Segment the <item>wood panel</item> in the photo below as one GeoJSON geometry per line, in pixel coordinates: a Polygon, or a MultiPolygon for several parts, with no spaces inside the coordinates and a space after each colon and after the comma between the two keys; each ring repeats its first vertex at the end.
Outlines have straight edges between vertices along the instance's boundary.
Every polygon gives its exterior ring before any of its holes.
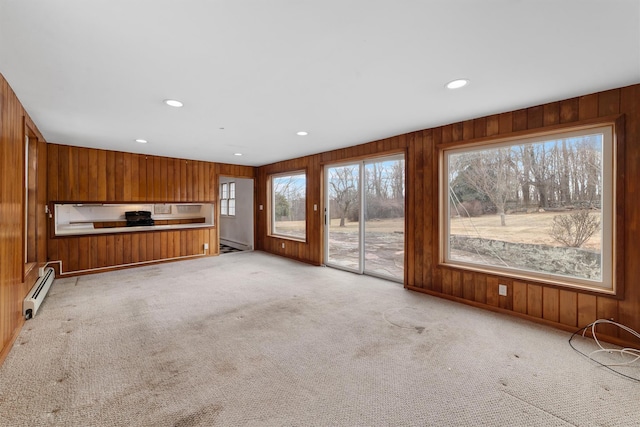
{"type": "Polygon", "coordinates": [[[216,200],[218,175],[222,175],[255,178],[255,168],[250,167],[152,156],[67,146],[56,144],[46,144],[49,159],[47,163],[48,201],[119,202],[210,202],[216,200]]]}
{"type": "MultiPolygon", "coordinates": [[[[596,312],[598,319],[604,319],[618,322],[618,301],[612,298],[600,297],[596,297],[596,312]]],[[[598,332],[601,332],[606,335],[617,337],[619,329],[615,325],[606,324],[598,327],[598,332]]]]}
{"type": "Polygon", "coordinates": [[[122,200],[133,200],[132,176],[133,166],[133,159],[134,155],[130,153],[123,153],[123,160],[122,158],[123,165],[123,169],[122,194],[122,200]]]}
{"type": "MultiPolygon", "coordinates": [[[[415,267],[420,263],[416,258],[416,238],[406,238],[405,243],[406,252],[405,259],[405,278],[404,280],[405,286],[418,287],[424,286],[423,280],[416,281],[417,276],[415,272],[415,267]]],[[[409,139],[409,143],[407,149],[407,158],[405,162],[405,166],[406,176],[416,176],[416,157],[415,152],[417,143],[414,142],[415,134],[411,133],[409,139]]],[[[407,211],[405,215],[405,236],[409,236],[409,231],[413,232],[417,230],[416,219],[416,215],[407,211]]],[[[405,197],[414,203],[419,196],[416,194],[417,188],[417,182],[413,182],[415,184],[406,186],[405,197]]]]}
{"type": "MultiPolygon", "coordinates": [[[[322,264],[322,235],[323,231],[322,210],[313,211],[314,203],[323,208],[322,197],[322,172],[325,164],[362,159],[374,155],[384,155],[406,151],[408,137],[404,136],[382,140],[312,156],[298,158],[263,166],[257,169],[255,174],[256,182],[256,205],[263,205],[263,210],[257,210],[256,217],[256,248],[316,265],[322,264]],[[307,236],[306,243],[269,236],[268,211],[268,185],[269,175],[298,170],[305,170],[307,174],[307,236]],[[280,247],[284,241],[285,248],[280,247]]],[[[220,165],[219,175],[230,176],[243,176],[252,177],[247,169],[242,167],[236,171],[234,165],[220,165]]],[[[426,212],[429,217],[432,213],[426,212]]]]}
{"type": "MultiPolygon", "coordinates": [[[[97,200],[107,200],[107,182],[108,178],[107,173],[107,159],[105,150],[98,150],[98,191],[97,200]]],[[[58,199],[50,198],[50,200],[71,200],[59,197],[58,199]]]]}
{"type": "Polygon", "coordinates": [[[498,287],[501,282],[498,277],[492,276],[488,276],[486,279],[487,293],[486,302],[488,305],[496,307],[499,306],[499,302],[498,287]]]}
{"type": "MultiPolygon", "coordinates": [[[[265,208],[256,212],[256,248],[315,264],[322,263],[322,220],[308,207],[317,202],[322,207],[322,169],[325,164],[406,150],[407,155],[405,284],[438,292],[449,291],[463,299],[520,313],[554,322],[561,326],[583,326],[602,316],[616,319],[636,330],[640,329],[640,286],[630,279],[640,276],[640,240],[626,239],[622,268],[628,283],[621,298],[599,297],[587,292],[531,283],[509,282],[509,278],[497,278],[480,273],[449,271],[451,287],[442,285],[443,270],[438,266],[437,142],[462,142],[486,135],[508,136],[511,132],[568,123],[620,113],[625,115],[625,171],[623,216],[625,221],[624,237],[640,234],[640,205],[636,204],[640,174],[640,122],[638,108],[640,89],[636,85],[453,124],[341,149],[255,168],[241,166],[197,163],[194,168],[185,160],[77,148],[47,144],[47,201],[83,200],[90,201],[189,201],[204,197],[215,202],[218,174],[256,178],[256,202],[265,208]],[[306,242],[287,241],[284,251],[280,246],[282,240],[268,236],[267,210],[267,186],[269,174],[304,168],[308,175],[307,213],[308,237],[306,242]],[[510,283],[508,298],[496,297],[496,281],[510,283]],[[454,286],[454,274],[462,279],[461,287],[454,286]]],[[[28,117],[4,79],[0,79],[0,164],[2,172],[0,199],[1,236],[0,245],[0,338],[3,345],[0,360],[21,325],[20,304],[26,285],[22,280],[21,236],[22,200],[22,175],[13,165],[22,164],[23,118],[28,117]]],[[[81,265],[103,265],[154,260],[155,236],[136,233],[109,238],[88,238],[89,256],[79,255],[80,247],[86,248],[87,242],[78,238],[49,239],[47,253],[51,259],[64,259],[66,267],[79,269],[81,265]]],[[[217,254],[217,232],[216,228],[208,230],[170,231],[159,233],[159,257],[198,253],[206,240],[217,254]]],[[[616,338],[618,331],[610,329],[605,332],[616,338]]],[[[620,338],[631,339],[621,333],[620,338]]]]}
{"type": "Polygon", "coordinates": [[[577,326],[577,299],[578,293],[574,291],[564,290],[560,289],[559,292],[559,322],[564,325],[571,326],[577,326]]]}
{"type": "Polygon", "coordinates": [[[474,295],[475,297],[475,301],[479,303],[486,304],[487,302],[487,276],[479,273],[474,273],[475,291],[474,295]]]}
{"type": "MultiPolygon", "coordinates": [[[[486,123],[486,136],[492,136],[497,135],[499,134],[500,124],[499,117],[498,115],[488,116],[486,123]]],[[[443,143],[448,141],[445,141],[443,138],[443,143]]]]}
{"type": "Polygon", "coordinates": [[[414,134],[410,140],[416,148],[413,151],[414,157],[415,191],[413,192],[414,198],[412,205],[413,210],[406,213],[414,218],[414,239],[416,243],[414,246],[415,253],[413,254],[414,262],[413,270],[415,275],[415,282],[419,284],[418,286],[428,289],[433,289],[434,285],[440,292],[442,288],[442,279],[437,277],[432,281],[426,281],[425,276],[431,274],[430,271],[425,269],[425,262],[429,262],[428,258],[425,253],[426,239],[425,240],[426,233],[430,230],[425,223],[425,212],[427,205],[425,182],[424,176],[425,172],[425,160],[424,156],[426,136],[431,136],[431,131],[414,134]]]}
{"type": "Polygon", "coordinates": [[[527,303],[528,299],[527,288],[527,284],[523,282],[517,281],[513,281],[513,310],[518,313],[525,314],[527,313],[527,303]]]}
{"type": "MultiPolygon", "coordinates": [[[[410,133],[366,144],[324,152],[312,157],[289,160],[258,168],[257,200],[266,210],[258,212],[256,242],[259,249],[313,263],[321,263],[321,246],[322,224],[313,222],[307,243],[286,243],[296,247],[292,252],[280,250],[279,241],[268,236],[267,217],[267,183],[269,174],[303,168],[311,171],[307,179],[321,181],[321,174],[315,166],[360,158],[365,155],[376,155],[395,149],[406,149],[406,170],[407,176],[406,197],[405,286],[424,290],[507,310],[565,328],[583,326],[602,316],[617,319],[636,330],[640,329],[640,286],[629,280],[640,275],[640,241],[627,236],[640,234],[640,205],[626,200],[637,200],[640,178],[640,121],[638,107],[640,100],[640,85],[634,85],[503,113],[410,133]],[[620,183],[624,203],[618,206],[617,219],[624,222],[624,228],[616,238],[625,239],[623,259],[618,266],[627,282],[623,294],[617,298],[597,297],[590,292],[539,283],[527,283],[513,279],[440,267],[438,250],[438,144],[454,143],[459,145],[476,138],[498,135],[508,137],[513,133],[532,130],[541,131],[548,127],[611,116],[613,114],[624,114],[625,151],[620,169],[624,169],[624,182],[620,183]],[[507,297],[497,295],[497,286],[500,282],[508,285],[507,297]]],[[[604,327],[603,332],[615,339],[619,333],[612,328],[604,327]]],[[[314,186],[313,192],[322,192],[321,187],[314,186]]],[[[620,338],[631,339],[627,334],[620,334],[620,338]]],[[[314,194],[314,197],[321,198],[323,194],[314,194]]]]}
{"type": "MultiPolygon", "coordinates": [[[[49,187],[49,202],[63,201],[126,202],[216,202],[218,177],[220,171],[237,174],[244,177],[254,177],[256,173],[253,167],[222,164],[74,147],[48,143],[48,170],[53,172],[49,173],[55,184],[49,187]],[[72,165],[76,166],[79,172],[72,171],[72,165]],[[74,185],[81,182],[90,183],[87,185],[74,185]],[[98,184],[91,185],[97,178],[98,184]]],[[[203,243],[209,243],[208,255],[219,255],[217,225],[211,228],[180,231],[157,231],[153,232],[112,234],[88,237],[74,236],[49,238],[48,255],[51,260],[62,260],[64,273],[91,271],[93,269],[110,269],[121,265],[157,261],[203,254],[203,243]]]]}
{"type": "MultiPolygon", "coordinates": [[[[433,209],[429,209],[438,193],[438,185],[437,180],[426,181],[423,189],[424,193],[423,209],[421,212],[425,229],[422,245],[424,258],[420,261],[424,264],[422,280],[426,287],[439,292],[439,283],[431,273],[433,266],[437,264],[438,260],[437,248],[433,243],[438,241],[437,232],[438,234],[437,221],[438,215],[434,213],[433,209]]],[[[438,158],[435,147],[442,143],[442,134],[439,128],[432,131],[425,131],[421,132],[424,145],[424,150],[423,154],[425,158],[424,165],[426,170],[423,176],[425,179],[429,171],[437,171],[438,167],[438,158]]]]}
{"type": "Polygon", "coordinates": [[[475,288],[473,280],[473,272],[464,271],[463,274],[463,289],[462,298],[472,301],[475,300],[475,288]]]}
{"type": "Polygon", "coordinates": [[[558,101],[553,103],[543,105],[543,126],[550,126],[558,124],[560,119],[559,106],[558,101]]]}
{"type": "Polygon", "coordinates": [[[559,301],[559,291],[557,288],[545,287],[543,289],[543,318],[555,322],[559,322],[559,312],[560,308],[559,301]]]}
{"type": "Polygon", "coordinates": [[[513,120],[512,127],[513,131],[522,131],[527,129],[528,114],[526,109],[524,110],[520,110],[514,111],[512,116],[513,120]]]}
{"type": "Polygon", "coordinates": [[[462,272],[458,270],[454,270],[451,272],[452,294],[452,295],[458,297],[462,297],[463,291],[462,286],[463,284],[461,279],[462,275],[462,272]]]}
{"type": "Polygon", "coordinates": [[[37,267],[46,262],[46,254],[42,249],[46,247],[46,222],[40,219],[44,216],[44,204],[47,194],[43,182],[49,177],[46,168],[42,168],[48,157],[45,140],[2,75],[0,75],[0,172],[2,176],[0,180],[0,365],[8,353],[24,321],[22,314],[22,301],[36,280],[37,267]],[[33,178],[37,181],[35,199],[37,208],[32,219],[35,219],[34,243],[31,247],[35,255],[28,274],[25,274],[24,251],[25,228],[24,219],[25,200],[24,183],[25,145],[25,135],[29,135],[31,140],[35,142],[35,174],[33,178]]]}
{"type": "MultiPolygon", "coordinates": [[[[622,214],[625,220],[625,228],[623,237],[628,236],[637,236],[625,242],[624,262],[621,266],[624,270],[627,283],[624,290],[624,299],[620,300],[618,306],[618,312],[619,322],[629,326],[636,330],[640,330],[640,286],[637,280],[640,276],[640,243],[637,238],[640,234],[640,204],[638,200],[640,196],[640,84],[621,89],[620,102],[620,112],[625,114],[625,137],[626,141],[625,162],[625,201],[622,214]]],[[[632,339],[628,333],[624,332],[619,337],[626,339],[632,339]]]]}
{"type": "Polygon", "coordinates": [[[441,272],[441,292],[446,295],[452,295],[453,293],[452,280],[452,272],[449,268],[444,268],[441,272]]]}

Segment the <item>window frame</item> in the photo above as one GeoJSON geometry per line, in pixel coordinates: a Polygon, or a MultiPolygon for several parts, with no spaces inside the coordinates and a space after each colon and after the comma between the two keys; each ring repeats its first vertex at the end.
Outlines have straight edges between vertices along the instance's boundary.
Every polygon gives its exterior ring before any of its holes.
{"type": "Polygon", "coordinates": [[[236,206],[235,201],[235,191],[236,185],[235,181],[229,181],[220,183],[220,215],[224,217],[228,217],[232,218],[236,216],[236,212],[235,210],[236,206]],[[232,206],[233,204],[233,213],[231,213],[232,206]]]}
{"type": "Polygon", "coordinates": [[[307,242],[308,236],[307,204],[308,200],[308,176],[306,169],[299,169],[297,170],[268,174],[268,186],[268,236],[272,237],[300,242],[307,242]],[[305,181],[304,186],[304,207],[305,211],[304,216],[304,237],[299,237],[278,233],[276,229],[275,222],[276,217],[275,212],[276,203],[275,202],[274,179],[284,177],[295,176],[300,175],[304,176],[305,181]]]}
{"type": "Polygon", "coordinates": [[[568,125],[551,126],[541,130],[530,130],[512,133],[503,137],[499,136],[481,138],[461,142],[438,145],[438,230],[437,235],[439,248],[438,253],[438,265],[514,279],[530,283],[540,283],[602,295],[613,296],[619,298],[623,298],[624,272],[623,265],[624,227],[624,115],[585,121],[568,125]],[[603,224],[602,237],[610,236],[611,239],[602,239],[602,278],[600,282],[542,272],[538,272],[449,259],[449,170],[447,164],[448,154],[473,151],[489,148],[496,148],[557,139],[572,133],[586,133],[602,128],[610,128],[611,141],[603,140],[603,159],[602,174],[610,178],[604,179],[602,219],[606,208],[609,224],[603,224]],[[607,144],[610,157],[605,159],[607,144]],[[609,263],[607,271],[605,261],[609,263]]]}

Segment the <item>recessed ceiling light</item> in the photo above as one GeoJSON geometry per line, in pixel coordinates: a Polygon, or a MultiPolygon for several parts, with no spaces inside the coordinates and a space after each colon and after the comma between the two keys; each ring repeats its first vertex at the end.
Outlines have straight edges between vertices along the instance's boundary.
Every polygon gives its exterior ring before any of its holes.
{"type": "Polygon", "coordinates": [[[183,103],[177,100],[169,99],[165,99],[163,102],[168,105],[174,107],[182,107],[183,105],[183,103]]]}
{"type": "Polygon", "coordinates": [[[144,139],[137,139],[134,141],[142,144],[146,144],[148,141],[144,139]]]}
{"type": "Polygon", "coordinates": [[[235,156],[241,156],[244,154],[240,153],[234,153],[235,156]]]}
{"type": "Polygon", "coordinates": [[[469,84],[469,80],[467,79],[456,79],[447,83],[445,87],[449,89],[456,89],[461,88],[469,84]]]}
{"type": "Polygon", "coordinates": [[[297,132],[297,135],[301,136],[305,136],[308,135],[308,132],[304,131],[301,131],[297,132]]]}

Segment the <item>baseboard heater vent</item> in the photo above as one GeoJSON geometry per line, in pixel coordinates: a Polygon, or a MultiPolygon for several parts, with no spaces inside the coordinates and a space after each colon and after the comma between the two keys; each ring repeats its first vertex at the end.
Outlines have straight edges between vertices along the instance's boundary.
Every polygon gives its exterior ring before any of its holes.
{"type": "Polygon", "coordinates": [[[55,277],[55,273],[54,268],[48,267],[44,269],[44,274],[40,276],[24,300],[23,305],[23,314],[27,320],[34,317],[47,294],[52,283],[55,277]]]}

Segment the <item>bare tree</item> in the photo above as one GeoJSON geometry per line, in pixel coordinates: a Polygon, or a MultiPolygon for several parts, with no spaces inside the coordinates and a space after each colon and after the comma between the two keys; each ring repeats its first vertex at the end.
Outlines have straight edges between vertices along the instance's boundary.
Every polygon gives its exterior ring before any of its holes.
{"type": "Polygon", "coordinates": [[[531,202],[531,190],[533,185],[532,172],[532,152],[533,148],[531,144],[516,146],[514,154],[516,163],[515,172],[520,188],[522,196],[521,198],[524,206],[528,207],[531,202]]]}
{"type": "Polygon", "coordinates": [[[370,186],[373,194],[376,198],[382,198],[386,191],[384,183],[384,179],[385,169],[383,165],[379,163],[375,162],[371,164],[371,168],[366,168],[366,177],[368,186],[370,186]]]}
{"type": "Polygon", "coordinates": [[[560,200],[563,205],[571,204],[573,198],[570,189],[570,174],[572,159],[573,150],[567,145],[567,139],[562,139],[562,161],[559,166],[560,180],[560,200]]]}
{"type": "Polygon", "coordinates": [[[275,177],[273,183],[274,198],[276,211],[276,216],[281,220],[297,220],[304,219],[304,214],[305,191],[306,181],[303,175],[291,175],[289,176],[275,177]]]}
{"type": "Polygon", "coordinates": [[[536,190],[540,207],[545,208],[549,207],[549,193],[551,185],[551,175],[552,171],[551,160],[552,156],[548,147],[544,144],[534,144],[528,153],[530,157],[531,171],[534,177],[533,184],[536,190]]]}
{"type": "Polygon", "coordinates": [[[392,166],[392,185],[391,192],[393,199],[398,200],[404,200],[405,170],[405,160],[400,160],[394,162],[392,166]]]}
{"type": "Polygon", "coordinates": [[[505,207],[510,195],[514,193],[515,169],[515,164],[512,158],[510,147],[500,147],[502,148],[489,149],[469,154],[459,158],[463,163],[461,170],[461,175],[466,183],[477,191],[487,196],[491,202],[495,205],[497,212],[500,216],[501,226],[506,226],[506,218],[505,207]]]}
{"type": "Polygon", "coordinates": [[[330,198],[334,201],[337,208],[340,219],[340,227],[344,227],[346,218],[350,208],[353,204],[357,202],[358,188],[358,176],[356,166],[346,166],[342,167],[330,168],[329,184],[330,198]]]}

